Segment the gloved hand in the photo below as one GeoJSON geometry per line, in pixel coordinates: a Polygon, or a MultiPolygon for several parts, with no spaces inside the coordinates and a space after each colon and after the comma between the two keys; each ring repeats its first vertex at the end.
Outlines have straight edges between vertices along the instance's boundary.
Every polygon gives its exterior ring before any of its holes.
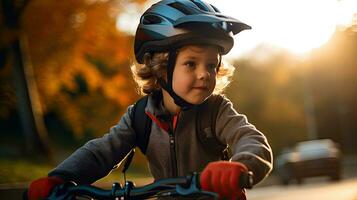
{"type": "Polygon", "coordinates": [[[64,180],[58,177],[53,177],[46,177],[35,180],[32,182],[31,183],[28,189],[28,194],[27,192],[28,198],[30,200],[36,200],[43,199],[49,196],[51,191],[54,187],[63,183],[64,183],[64,180]]]}
{"type": "Polygon", "coordinates": [[[240,188],[239,187],[239,183],[240,173],[248,171],[247,167],[243,164],[239,162],[218,161],[216,162],[212,162],[208,164],[202,172],[200,176],[200,180],[201,188],[205,190],[218,193],[220,197],[228,198],[234,200],[238,199],[241,200],[246,200],[245,190],[240,188]]]}

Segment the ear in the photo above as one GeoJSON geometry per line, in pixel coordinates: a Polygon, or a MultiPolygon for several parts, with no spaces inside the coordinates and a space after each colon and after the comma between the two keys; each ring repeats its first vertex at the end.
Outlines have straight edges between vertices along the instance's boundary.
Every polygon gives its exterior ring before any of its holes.
{"type": "Polygon", "coordinates": [[[152,54],[149,52],[148,52],[144,54],[143,61],[144,65],[149,66],[151,66],[152,58],[152,54]]]}

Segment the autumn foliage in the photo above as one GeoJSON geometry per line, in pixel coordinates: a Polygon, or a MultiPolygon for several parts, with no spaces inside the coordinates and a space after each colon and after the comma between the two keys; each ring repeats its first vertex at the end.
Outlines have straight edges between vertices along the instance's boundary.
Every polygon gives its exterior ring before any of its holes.
{"type": "MultiPolygon", "coordinates": [[[[132,51],[132,44],[133,36],[116,29],[117,15],[125,9],[117,5],[118,1],[81,0],[75,1],[55,1],[33,0],[28,2],[21,16],[20,33],[26,39],[28,46],[26,53],[31,61],[44,113],[56,113],[60,120],[79,137],[83,135],[101,135],[119,120],[121,115],[129,104],[133,103],[137,97],[134,84],[132,80],[129,66],[133,60],[132,51]]],[[[11,62],[1,72],[2,77],[11,76],[11,62]]],[[[8,96],[14,95],[10,92],[8,96]]]]}

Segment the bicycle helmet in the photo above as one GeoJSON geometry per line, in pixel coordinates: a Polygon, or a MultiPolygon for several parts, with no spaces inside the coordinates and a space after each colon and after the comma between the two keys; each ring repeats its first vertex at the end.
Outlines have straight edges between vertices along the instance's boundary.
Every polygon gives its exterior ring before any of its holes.
{"type": "Polygon", "coordinates": [[[231,17],[223,15],[216,7],[200,0],[163,0],[153,5],[141,16],[135,37],[134,49],[137,62],[143,64],[143,57],[146,52],[160,52],[179,47],[189,43],[208,44],[217,45],[221,50],[222,55],[227,54],[233,46],[234,41],[232,36],[244,30],[252,28],[250,26],[231,17]]]}
{"type": "Polygon", "coordinates": [[[177,55],[176,49],[189,44],[207,44],[217,46],[220,50],[220,55],[227,54],[233,46],[234,42],[233,35],[234,35],[246,29],[250,29],[250,26],[231,17],[223,15],[216,7],[200,0],[162,0],[151,6],[141,17],[136,33],[134,46],[135,56],[138,63],[143,64],[143,58],[145,53],[161,52],[168,51],[169,55],[167,70],[167,81],[158,78],[159,83],[163,89],[167,91],[174,100],[176,104],[185,109],[193,107],[194,105],[186,101],[174,92],[172,86],[172,78],[177,55]]]}

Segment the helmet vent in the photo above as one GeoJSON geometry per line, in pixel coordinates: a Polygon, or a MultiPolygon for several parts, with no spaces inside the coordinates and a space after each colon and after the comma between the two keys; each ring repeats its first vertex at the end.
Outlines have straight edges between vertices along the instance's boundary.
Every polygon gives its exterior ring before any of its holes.
{"type": "Polygon", "coordinates": [[[208,11],[210,10],[201,3],[194,0],[192,0],[193,3],[202,10],[204,11],[208,11]]]}
{"type": "Polygon", "coordinates": [[[143,24],[147,25],[150,24],[158,24],[162,22],[163,21],[159,16],[150,14],[151,15],[145,15],[142,20],[143,24]]]}
{"type": "Polygon", "coordinates": [[[215,11],[216,12],[220,12],[218,8],[212,5],[211,6],[215,11]]]}
{"type": "Polygon", "coordinates": [[[180,3],[176,2],[175,3],[167,4],[170,6],[178,10],[186,15],[191,15],[192,13],[192,11],[191,11],[184,5],[180,3]]]}

